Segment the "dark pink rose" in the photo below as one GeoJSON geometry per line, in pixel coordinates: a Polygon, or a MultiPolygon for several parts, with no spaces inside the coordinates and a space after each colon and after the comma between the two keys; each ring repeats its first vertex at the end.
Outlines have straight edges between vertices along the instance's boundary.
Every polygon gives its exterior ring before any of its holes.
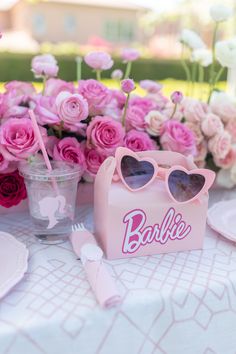
{"type": "Polygon", "coordinates": [[[121,123],[108,116],[95,116],[92,120],[88,126],[87,131],[87,146],[91,148],[94,147],[101,153],[114,153],[115,149],[119,146],[123,146],[124,133],[124,129],[121,124],[121,123]]]}
{"type": "Polygon", "coordinates": [[[163,128],[161,133],[160,142],[164,150],[168,150],[172,151],[179,152],[185,155],[196,155],[196,147],[194,135],[190,129],[186,125],[174,120],[170,120],[163,124],[163,128]]]}
{"type": "Polygon", "coordinates": [[[85,157],[80,144],[75,137],[67,137],[60,140],[58,140],[53,150],[53,159],[56,160],[60,160],[70,162],[77,164],[79,164],[83,170],[86,168],[86,164],[85,157]]]}
{"type": "Polygon", "coordinates": [[[79,87],[78,92],[87,100],[89,108],[89,115],[92,115],[103,114],[105,109],[106,109],[107,105],[111,100],[112,96],[110,90],[104,85],[98,81],[93,79],[88,79],[90,80],[81,80],[79,83],[79,87]]]}
{"type": "MultiPolygon", "coordinates": [[[[6,159],[10,161],[19,161],[27,158],[33,155],[40,150],[39,144],[34,132],[31,120],[27,118],[18,119],[16,118],[10,118],[0,126],[0,152],[4,157],[6,159]]],[[[46,141],[47,137],[47,132],[45,128],[39,127],[44,140],[46,141]]]]}
{"type": "Polygon", "coordinates": [[[71,82],[67,82],[63,80],[59,79],[51,78],[47,80],[46,83],[44,94],[46,96],[54,96],[56,97],[59,93],[63,91],[67,91],[71,93],[74,93],[75,91],[74,84],[71,82]]]}
{"type": "Polygon", "coordinates": [[[156,150],[157,148],[157,146],[155,142],[151,139],[147,133],[135,130],[135,129],[131,130],[126,134],[126,135],[124,139],[124,146],[132,150],[133,151],[139,151],[156,150]]]}
{"type": "Polygon", "coordinates": [[[24,180],[19,174],[17,170],[15,172],[4,174],[0,174],[0,205],[1,205],[6,208],[9,208],[18,204],[24,199],[26,199],[27,195],[24,180]]]}
{"type": "Polygon", "coordinates": [[[130,106],[127,110],[126,114],[125,125],[127,130],[135,129],[138,130],[143,131],[146,129],[147,123],[145,122],[145,118],[146,114],[144,110],[141,107],[137,106],[130,106]]]}
{"type": "Polygon", "coordinates": [[[85,146],[84,147],[84,153],[86,161],[87,169],[87,173],[91,176],[95,176],[100,166],[107,157],[107,153],[106,155],[104,151],[103,154],[100,150],[100,152],[95,148],[89,148],[85,146]]]}

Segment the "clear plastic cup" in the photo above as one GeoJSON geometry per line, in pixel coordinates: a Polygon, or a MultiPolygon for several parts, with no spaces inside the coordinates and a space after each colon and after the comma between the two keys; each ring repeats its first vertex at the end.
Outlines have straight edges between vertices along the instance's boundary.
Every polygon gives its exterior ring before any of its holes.
{"type": "Polygon", "coordinates": [[[21,163],[19,167],[20,174],[24,177],[28,198],[29,210],[33,224],[35,237],[42,243],[51,244],[55,244],[63,242],[67,239],[71,231],[72,224],[74,219],[78,184],[82,174],[82,168],[78,165],[61,161],[52,161],[52,171],[49,171],[46,167],[44,162],[21,163]]]}

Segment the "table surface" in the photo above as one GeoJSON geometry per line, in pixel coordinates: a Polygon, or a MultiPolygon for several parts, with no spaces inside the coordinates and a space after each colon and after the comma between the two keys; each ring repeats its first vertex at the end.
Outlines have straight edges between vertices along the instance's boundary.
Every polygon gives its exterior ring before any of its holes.
{"type": "MultiPolygon", "coordinates": [[[[214,354],[236,354],[236,248],[234,243],[225,239],[207,227],[203,250],[176,253],[111,261],[107,262],[113,276],[123,297],[123,301],[120,307],[109,310],[102,310],[97,304],[85,276],[84,270],[72,251],[70,242],[55,246],[41,245],[34,240],[27,214],[0,216],[1,230],[12,233],[30,249],[29,268],[23,280],[4,298],[0,302],[0,354],[78,354],[214,354]]],[[[236,190],[228,191],[218,189],[211,192],[210,205],[219,200],[236,198],[236,190]]],[[[88,205],[79,209],[79,219],[84,221],[88,228],[92,229],[92,209],[88,205]]]]}

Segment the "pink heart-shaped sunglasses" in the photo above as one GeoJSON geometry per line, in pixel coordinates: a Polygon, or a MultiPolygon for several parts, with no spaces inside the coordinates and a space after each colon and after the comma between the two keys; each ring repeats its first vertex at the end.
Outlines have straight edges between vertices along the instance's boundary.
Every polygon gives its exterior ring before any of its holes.
{"type": "Polygon", "coordinates": [[[174,165],[169,168],[165,168],[158,166],[157,162],[152,158],[147,157],[141,158],[137,154],[126,148],[118,148],[116,152],[116,156],[117,166],[116,164],[117,175],[114,176],[114,180],[120,179],[125,186],[131,191],[138,191],[146,187],[153,182],[155,178],[158,178],[165,181],[166,189],[171,199],[178,203],[186,203],[198,199],[203,194],[207,192],[213,183],[215,178],[215,174],[213,171],[206,169],[195,169],[189,170],[180,165],[174,165]]]}

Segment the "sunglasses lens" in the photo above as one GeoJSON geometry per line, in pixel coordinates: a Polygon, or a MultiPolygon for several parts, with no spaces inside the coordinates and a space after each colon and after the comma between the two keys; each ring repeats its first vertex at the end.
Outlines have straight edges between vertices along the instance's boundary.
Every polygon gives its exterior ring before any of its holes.
{"type": "Polygon", "coordinates": [[[124,156],[121,160],[121,172],[124,179],[127,185],[133,190],[138,189],[144,186],[153,178],[154,172],[154,167],[151,162],[145,161],[139,161],[134,158],[135,157],[129,156],[124,156]]]}
{"type": "Polygon", "coordinates": [[[183,171],[179,170],[174,170],[176,171],[171,172],[168,179],[168,184],[170,192],[174,199],[178,202],[185,202],[192,199],[193,198],[200,192],[203,187],[205,183],[205,177],[199,174],[188,174],[183,171]]]}

